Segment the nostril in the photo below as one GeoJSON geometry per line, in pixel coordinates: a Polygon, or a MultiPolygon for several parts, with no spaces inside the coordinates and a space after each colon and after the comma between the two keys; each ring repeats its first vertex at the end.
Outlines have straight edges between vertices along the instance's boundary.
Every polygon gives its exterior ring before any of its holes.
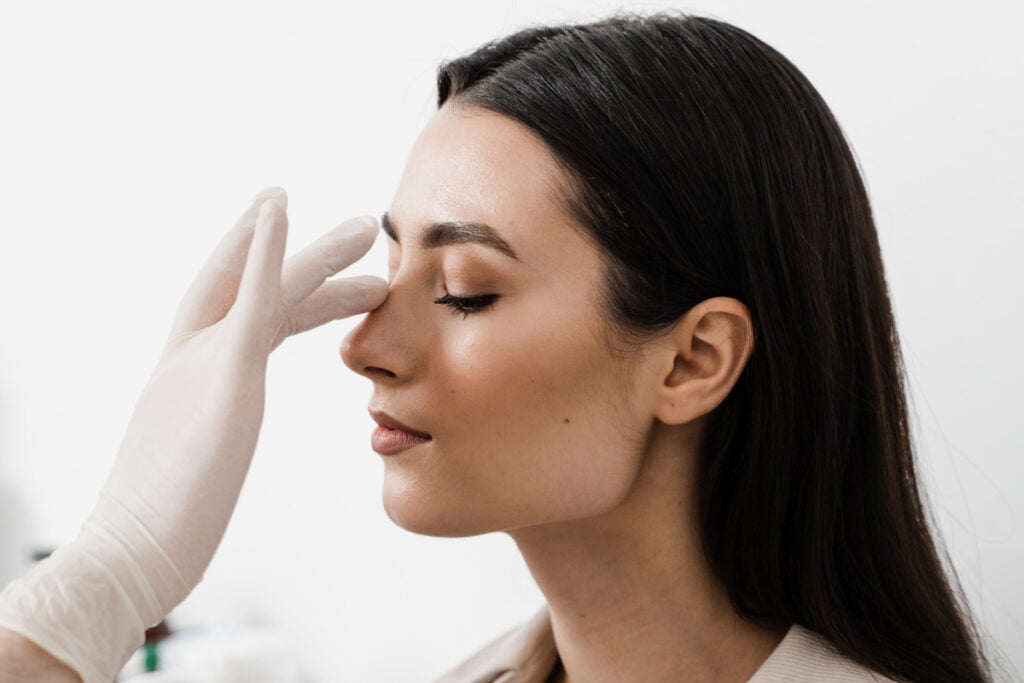
{"type": "Polygon", "coordinates": [[[389,377],[396,377],[395,373],[386,369],[374,366],[367,366],[364,370],[368,373],[373,373],[377,372],[382,373],[389,377]]]}

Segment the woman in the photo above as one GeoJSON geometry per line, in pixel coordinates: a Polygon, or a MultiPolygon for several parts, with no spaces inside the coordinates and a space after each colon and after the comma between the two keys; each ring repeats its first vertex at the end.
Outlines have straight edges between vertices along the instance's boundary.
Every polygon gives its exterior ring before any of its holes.
{"type": "Polygon", "coordinates": [[[141,632],[182,601],[203,576],[236,501],[261,424],[265,356],[286,337],[345,314],[370,310],[341,347],[344,363],[373,381],[374,448],[385,457],[384,506],[392,521],[415,533],[457,537],[503,530],[514,539],[547,601],[545,609],[455,667],[442,681],[984,681],[990,677],[970,618],[939,560],[915,480],[898,343],[868,199],[851,152],[820,95],[790,62],[753,36],[719,21],[670,14],[622,15],[589,24],[526,29],[440,67],[437,112],[417,141],[383,224],[391,246],[390,287],[360,279],[363,298],[328,291],[325,279],[366,251],[377,226],[354,222],[281,266],[286,226],[282,197],[249,211],[187,294],[164,355],[139,404],[100,501],[79,537],[0,595],[0,621],[21,648],[89,683],[108,679],[141,643],[141,632]]]}

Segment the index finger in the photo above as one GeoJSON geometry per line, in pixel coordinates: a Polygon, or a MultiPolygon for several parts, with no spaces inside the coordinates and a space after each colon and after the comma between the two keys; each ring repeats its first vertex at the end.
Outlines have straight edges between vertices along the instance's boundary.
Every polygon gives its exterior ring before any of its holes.
{"type": "Polygon", "coordinates": [[[282,268],[279,313],[285,314],[296,304],[318,289],[325,281],[362,257],[374,243],[379,227],[375,217],[368,215],[347,220],[296,254],[286,259],[282,268]]]}

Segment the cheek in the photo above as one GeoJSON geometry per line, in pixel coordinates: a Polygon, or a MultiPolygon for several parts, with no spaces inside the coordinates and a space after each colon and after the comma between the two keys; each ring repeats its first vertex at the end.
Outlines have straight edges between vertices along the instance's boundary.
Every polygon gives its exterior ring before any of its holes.
{"type": "Polygon", "coordinates": [[[446,398],[460,404],[462,410],[477,415],[481,423],[501,424],[526,420],[535,428],[541,423],[572,424],[573,413],[593,403],[593,392],[581,392],[581,386],[594,386],[609,369],[608,362],[597,354],[589,332],[583,326],[562,320],[557,327],[537,320],[532,324],[481,326],[476,330],[462,334],[440,346],[446,351],[438,369],[448,390],[446,398]],[[484,415],[490,415],[493,419],[483,420],[484,415]]]}
{"type": "Polygon", "coordinates": [[[622,499],[637,474],[640,459],[631,455],[634,446],[626,435],[635,431],[631,416],[620,408],[626,398],[619,395],[621,368],[604,351],[586,320],[561,319],[502,327],[482,325],[439,347],[447,350],[438,368],[438,378],[445,389],[445,439],[438,442],[467,490],[479,494],[497,523],[517,518],[525,524],[597,513],[622,499]]]}

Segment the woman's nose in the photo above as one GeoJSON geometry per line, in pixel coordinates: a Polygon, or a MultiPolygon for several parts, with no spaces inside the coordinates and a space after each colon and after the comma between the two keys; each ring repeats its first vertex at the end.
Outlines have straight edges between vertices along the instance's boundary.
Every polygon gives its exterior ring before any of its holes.
{"type": "Polygon", "coordinates": [[[343,361],[352,371],[376,381],[402,382],[414,373],[415,367],[414,336],[411,336],[416,326],[410,318],[410,311],[401,311],[403,295],[392,287],[386,300],[381,306],[366,314],[362,321],[347,334],[341,343],[340,354],[343,361]]]}

